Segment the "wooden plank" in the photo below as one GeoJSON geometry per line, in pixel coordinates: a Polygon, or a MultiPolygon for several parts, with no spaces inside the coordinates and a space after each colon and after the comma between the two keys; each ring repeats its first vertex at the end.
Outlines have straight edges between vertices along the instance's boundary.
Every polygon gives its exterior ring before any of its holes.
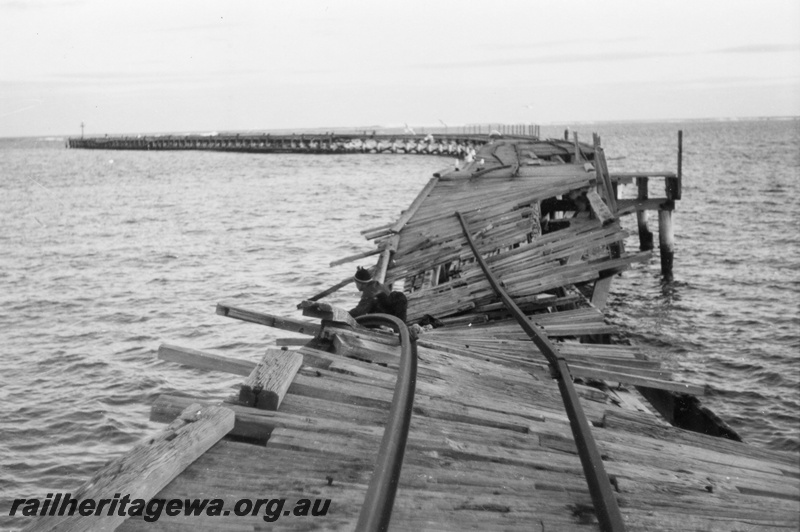
{"type": "Polygon", "coordinates": [[[663,210],[671,205],[667,198],[653,198],[649,199],[622,199],[618,200],[618,214],[622,215],[634,212],[650,210],[658,211],[659,210],[663,210]]]}
{"type": "Polygon", "coordinates": [[[602,224],[606,225],[614,221],[614,217],[610,209],[603,201],[594,189],[590,189],[587,193],[587,199],[588,199],[593,213],[602,224]]]}
{"type": "Polygon", "coordinates": [[[595,158],[596,174],[598,182],[604,191],[608,206],[613,214],[617,212],[616,193],[609,172],[605,156],[604,150],[601,146],[601,141],[600,136],[595,133],[593,136],[593,142],[595,154],[595,158]]]}
{"type": "Polygon", "coordinates": [[[343,324],[352,328],[358,328],[360,327],[356,321],[347,310],[327,303],[314,302],[306,300],[297,306],[303,310],[303,315],[339,324],[343,324]]]}
{"type": "Polygon", "coordinates": [[[612,179],[626,179],[643,177],[666,178],[666,177],[675,178],[677,173],[670,171],[661,171],[659,172],[615,172],[610,174],[612,179]]]}
{"type": "Polygon", "coordinates": [[[388,232],[394,223],[395,222],[384,224],[383,225],[376,227],[360,231],[361,234],[364,235],[371,233],[376,233],[386,231],[388,232]]]}
{"type": "Polygon", "coordinates": [[[265,410],[277,410],[281,403],[292,381],[303,362],[303,355],[298,353],[280,349],[268,349],[262,361],[254,368],[241,388],[239,395],[239,404],[265,410]]]}
{"type": "Polygon", "coordinates": [[[606,276],[598,279],[595,283],[592,291],[591,302],[592,305],[599,309],[605,308],[607,298],[613,278],[613,276],[606,276]]]}
{"type": "Polygon", "coordinates": [[[370,329],[362,327],[355,329],[338,325],[340,324],[333,323],[326,325],[325,329],[320,333],[320,337],[324,339],[332,339],[335,334],[342,334],[347,336],[365,340],[369,340],[387,346],[395,347],[400,345],[399,337],[393,331],[389,331],[378,329],[370,329]]]}
{"type": "MultiPolygon", "coordinates": [[[[795,473],[795,481],[798,464],[796,453],[775,451],[741,442],[682,429],[658,422],[652,416],[639,413],[613,409],[605,412],[600,426],[616,431],[626,431],[643,438],[649,438],[660,442],[665,441],[684,446],[692,446],[707,450],[712,450],[722,455],[727,455],[731,461],[736,461],[738,456],[771,464],[768,468],[782,471],[788,478],[792,476],[786,472],[790,467],[795,473]]],[[[640,446],[634,439],[630,444],[640,446]]]]}
{"type": "MultiPolygon", "coordinates": [[[[393,385],[387,381],[369,379],[321,370],[315,370],[306,374],[301,370],[290,387],[289,393],[355,406],[389,410],[391,403],[393,385]]],[[[499,412],[483,406],[466,404],[467,400],[447,400],[446,398],[417,394],[415,398],[414,410],[415,414],[443,420],[455,421],[517,432],[526,433],[531,420],[538,421],[542,418],[538,413],[521,415],[518,410],[512,413],[499,412]]]]}
{"type": "Polygon", "coordinates": [[[569,365],[570,372],[573,376],[580,377],[585,377],[646,387],[673,391],[697,396],[701,396],[705,395],[706,387],[692,384],[675,382],[649,378],[630,374],[604,370],[599,368],[590,367],[575,365],[569,365]]]}
{"type": "Polygon", "coordinates": [[[162,344],[159,348],[157,357],[162,360],[168,361],[201,369],[213,371],[218,371],[246,376],[250,374],[254,365],[252,362],[213,354],[189,348],[166,344],[162,344]]]}
{"type": "Polygon", "coordinates": [[[578,132],[573,132],[574,150],[574,162],[582,163],[583,159],[581,153],[580,144],[578,138],[578,132]]]}
{"type": "Polygon", "coordinates": [[[386,283],[386,274],[390,261],[392,253],[390,250],[386,249],[381,252],[379,259],[375,267],[375,280],[381,283],[386,283]]]}
{"type": "Polygon", "coordinates": [[[244,321],[258,324],[303,334],[314,336],[321,330],[319,325],[311,322],[290,318],[282,317],[234,307],[223,303],[218,303],[216,309],[216,313],[220,315],[244,321]]]}
{"type": "MultiPolygon", "coordinates": [[[[316,301],[325,297],[337,291],[348,284],[354,281],[353,276],[349,276],[343,280],[327,289],[308,298],[308,301],[316,301]]],[[[297,307],[300,308],[300,305],[297,307]]]]}
{"type": "Polygon", "coordinates": [[[275,345],[280,346],[304,346],[310,342],[310,340],[306,338],[277,338],[275,341],[275,345]]]}
{"type": "Polygon", "coordinates": [[[417,211],[433,189],[434,189],[439,181],[438,177],[434,177],[433,176],[414,200],[407,210],[403,212],[397,221],[391,226],[391,232],[399,233],[409,220],[415,215],[417,211]]]}
{"type": "Polygon", "coordinates": [[[635,366],[619,365],[613,362],[601,361],[594,361],[584,358],[582,359],[572,359],[570,367],[574,366],[589,369],[597,369],[612,373],[621,373],[627,375],[644,377],[648,378],[668,381],[672,381],[672,372],[666,369],[654,368],[644,368],[635,366]]]}
{"type": "Polygon", "coordinates": [[[351,357],[356,359],[365,360],[375,363],[383,364],[393,367],[397,367],[400,359],[400,351],[399,347],[393,348],[389,346],[356,338],[350,337],[340,334],[333,335],[333,344],[337,355],[345,357],[351,357]]]}
{"type": "Polygon", "coordinates": [[[366,251],[352,255],[330,262],[329,266],[333,267],[350,262],[372,256],[380,253],[381,249],[378,248],[366,251]]]}
{"type": "MultiPolygon", "coordinates": [[[[234,426],[229,431],[229,435],[250,439],[254,439],[266,442],[273,429],[278,428],[290,428],[298,430],[315,430],[336,432],[341,433],[370,431],[362,425],[346,422],[340,419],[333,419],[307,415],[299,415],[232,404],[225,406],[235,414],[234,426]]],[[[156,422],[169,423],[189,405],[199,402],[195,398],[161,394],[151,406],[150,420],[156,422]]],[[[380,436],[382,429],[376,428],[374,433],[380,436]]],[[[385,412],[381,412],[381,417],[385,419],[385,412]]]]}
{"type": "Polygon", "coordinates": [[[304,363],[306,366],[315,367],[350,375],[358,376],[374,380],[383,380],[392,384],[396,383],[396,371],[388,367],[388,365],[380,365],[351,358],[344,357],[340,355],[310,348],[305,348],[297,352],[304,356],[304,363]]]}
{"type": "MultiPolygon", "coordinates": [[[[192,404],[184,410],[176,420],[155,436],[146,438],[125,455],[108,463],[72,495],[72,499],[99,501],[105,499],[111,504],[110,497],[115,493],[128,495],[132,502],[138,499],[148,501],[166,486],[188,466],[215,444],[233,428],[235,416],[231,410],[223,407],[192,404]]],[[[80,515],[43,517],[25,527],[25,531],[98,531],[113,530],[128,517],[113,511],[104,511],[98,502],[97,515],[84,516],[80,515]]]]}

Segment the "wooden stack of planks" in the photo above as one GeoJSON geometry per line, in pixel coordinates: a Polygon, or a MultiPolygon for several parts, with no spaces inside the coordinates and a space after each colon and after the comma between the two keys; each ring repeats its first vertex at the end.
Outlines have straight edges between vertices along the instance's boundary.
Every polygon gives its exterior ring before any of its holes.
{"type": "MultiPolygon", "coordinates": [[[[454,212],[460,211],[477,232],[473,237],[488,259],[494,272],[519,304],[531,303],[549,291],[576,284],[593,282],[620,272],[634,262],[648,260],[650,253],[623,253],[621,244],[628,235],[616,221],[607,204],[616,207],[610,195],[611,181],[604,166],[589,163],[557,164],[535,155],[533,143],[496,141],[478,152],[479,161],[457,171],[452,171],[435,176],[397,223],[365,232],[365,237],[376,239],[379,247],[391,238],[398,240],[386,273],[386,282],[417,288],[409,294],[408,321],[413,322],[427,315],[440,319],[490,305],[498,301],[473,259],[454,212]],[[542,213],[543,201],[561,202],[560,218],[551,219],[542,213]],[[543,235],[543,230],[551,221],[559,227],[543,235]]],[[[602,153],[598,145],[592,153],[602,153]]]]}
{"type": "MultiPolygon", "coordinates": [[[[612,275],[649,255],[625,252],[608,170],[591,162],[602,150],[564,141],[545,143],[494,140],[479,151],[475,161],[464,168],[435,176],[396,222],[363,232],[377,247],[380,258],[374,271],[388,282],[409,287],[409,323],[430,314],[446,326],[417,329],[418,367],[412,421],[390,527],[394,530],[600,530],[560,392],[545,359],[491,291],[468,248],[455,212],[462,212],[483,255],[512,297],[567,361],[627,530],[794,530],[799,526],[800,470],[796,456],[676,428],[662,419],[637,391],[637,387],[702,396],[705,387],[678,382],[640,347],[604,343],[617,329],[606,322],[601,307],[612,275]],[[556,164],[572,158],[580,163],[556,164]]],[[[120,471],[163,469],[166,473],[134,490],[140,497],[221,499],[227,512],[219,515],[162,515],[155,523],[134,515],[117,530],[354,530],[367,491],[393,397],[400,349],[396,334],[360,326],[342,309],[309,301],[301,304],[303,320],[219,303],[217,315],[307,336],[307,340],[281,339],[256,362],[169,344],[160,346],[161,360],[244,377],[238,394],[209,405],[187,396],[161,395],[152,406],[151,420],[173,423],[164,434],[144,440],[134,454],[111,463],[77,492],[94,494],[102,475],[131,479],[120,471]],[[182,426],[205,415],[220,420],[216,429],[181,438],[182,426]],[[235,508],[245,498],[262,504],[238,516],[235,508]],[[178,446],[170,450],[151,443],[172,441],[178,446]]],[[[61,529],[90,529],[96,522],[86,517],[56,522],[61,529]]],[[[43,518],[30,529],[46,529],[54,522],[43,518]]],[[[118,483],[112,489],[125,494],[135,489],[118,483]]],[[[345,282],[311,299],[321,299],[345,282]]]]}

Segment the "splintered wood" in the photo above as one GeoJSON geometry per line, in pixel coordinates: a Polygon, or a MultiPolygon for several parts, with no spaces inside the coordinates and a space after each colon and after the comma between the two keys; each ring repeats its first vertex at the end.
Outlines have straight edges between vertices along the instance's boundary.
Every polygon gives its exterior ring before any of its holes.
{"type": "MultiPolygon", "coordinates": [[[[423,334],[418,342],[419,368],[412,424],[391,523],[391,530],[530,530],[531,522],[547,530],[598,530],[582,470],[557,388],[545,366],[530,359],[531,345],[504,330],[510,323],[456,328],[443,328],[423,334]]],[[[224,499],[226,509],[246,498],[284,498],[288,508],[301,499],[331,500],[326,515],[314,517],[281,516],[270,528],[353,530],[366,493],[391,402],[399,350],[396,337],[381,332],[334,324],[326,326],[327,338],[291,352],[303,357],[303,366],[291,384],[277,413],[231,404],[237,418],[231,436],[259,440],[263,445],[223,439],[157,495],[161,498],[185,497],[204,492],[224,499]]],[[[800,494],[796,457],[671,427],[652,413],[632,388],[578,386],[578,390],[629,530],[740,530],[747,524],[760,530],[779,530],[797,526],[796,501],[800,494]]],[[[642,359],[642,350],[631,346],[593,345],[574,342],[558,344],[571,364],[621,365],[631,372],[655,371],[655,363],[642,359]]],[[[161,517],[160,523],[168,530],[214,530],[264,527],[264,511],[251,515],[161,517]]],[[[153,407],[153,420],[167,421],[193,399],[162,395],[153,407]]],[[[150,524],[133,517],[118,530],[143,530],[150,524]]]]}
{"type": "Polygon", "coordinates": [[[409,292],[408,320],[413,323],[428,315],[438,319],[465,314],[498,301],[483,275],[473,260],[454,212],[460,211],[476,232],[473,237],[509,293],[523,305],[532,297],[579,283],[588,284],[622,271],[632,263],[650,259],[649,253],[620,253],[621,243],[628,235],[620,226],[597,190],[608,196],[607,178],[600,183],[592,165],[543,163],[540,159],[520,158],[518,154],[527,153],[525,144],[499,142],[485,147],[484,170],[493,170],[475,177],[478,163],[434,179],[395,226],[365,235],[380,240],[395,231],[400,239],[386,273],[386,282],[404,286],[409,292]],[[543,213],[543,204],[551,200],[560,206],[558,211],[543,213]]]}
{"type": "MultiPolygon", "coordinates": [[[[499,301],[474,261],[454,212],[461,212],[476,233],[472,235],[491,269],[527,316],[555,345],[569,367],[628,530],[797,530],[800,471],[796,456],[669,426],[637,390],[702,395],[705,387],[678,382],[642,347],[609,343],[617,330],[601,313],[612,276],[650,254],[625,252],[622,245],[627,234],[618,223],[614,184],[599,147],[575,141],[494,140],[482,148],[470,165],[436,175],[397,221],[362,232],[376,242],[381,257],[374,273],[408,294],[408,322],[434,323],[437,327],[417,327],[418,370],[411,426],[390,525],[390,530],[500,530],[597,531],[599,527],[561,395],[545,359],[499,301]]],[[[392,402],[401,348],[396,334],[362,327],[340,308],[314,301],[347,284],[347,280],[298,305],[313,322],[219,304],[218,315],[314,337],[297,349],[269,349],[260,363],[168,344],[159,348],[159,358],[207,370],[247,376],[240,395],[225,402],[232,419],[204,439],[203,449],[231,431],[154,495],[160,499],[219,498],[228,510],[220,515],[162,515],[156,524],[134,516],[117,530],[354,530],[363,504],[392,402]],[[245,501],[282,501],[279,510],[234,511],[245,501]],[[300,500],[318,508],[312,515],[293,512],[300,500]]],[[[197,399],[164,394],[153,403],[151,420],[169,423],[197,399]]],[[[114,490],[128,493],[131,488],[115,485],[114,490]]]]}
{"type": "Polygon", "coordinates": [[[302,355],[278,349],[279,350],[268,350],[261,362],[255,367],[242,386],[239,396],[239,403],[244,405],[266,410],[277,410],[303,361],[302,355]]]}
{"type": "MultiPolygon", "coordinates": [[[[214,406],[207,406],[193,403],[187,406],[167,428],[155,436],[146,438],[127,454],[107,464],[88,481],[71,494],[71,498],[79,501],[109,499],[115,494],[125,494],[130,499],[148,501],[155,496],[188,466],[215,444],[233,428],[235,416],[230,409],[214,406]]],[[[96,531],[113,530],[126,519],[126,514],[112,511],[104,512],[97,510],[88,514],[82,510],[76,514],[41,518],[24,529],[31,531],[57,530],[62,531],[96,531]]]]}

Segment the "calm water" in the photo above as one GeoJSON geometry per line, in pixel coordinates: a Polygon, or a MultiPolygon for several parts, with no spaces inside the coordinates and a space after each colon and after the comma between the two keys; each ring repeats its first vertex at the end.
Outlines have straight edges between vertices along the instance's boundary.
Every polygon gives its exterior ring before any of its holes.
{"type": "MultiPolygon", "coordinates": [[[[265,345],[289,334],[223,318],[213,313],[216,301],[296,317],[295,303],[350,275],[353,265],[328,268],[329,261],[370,248],[358,232],[395,219],[434,172],[452,163],[448,158],[366,155],[332,156],[257,155],[190,152],[107,152],[64,149],[63,139],[0,139],[0,337],[2,348],[0,439],[0,514],[8,513],[8,498],[32,497],[75,487],[111,456],[125,451],[145,433],[160,427],[147,421],[150,403],[161,393],[183,392],[214,400],[228,397],[239,380],[156,361],[155,352],[162,341],[254,360],[265,345]]],[[[752,444],[799,452],[800,255],[797,199],[800,195],[800,120],[778,121],[576,125],[584,139],[594,130],[602,135],[612,170],[675,169],[677,129],[684,129],[684,196],[675,214],[676,255],[674,283],[661,285],[658,258],[621,276],[610,297],[610,316],[631,336],[676,371],[676,378],[711,385],[714,394],[702,400],[752,444]]],[[[357,298],[347,289],[330,301],[347,306],[357,298]]],[[[552,127],[542,132],[557,137],[564,129],[552,127]]]]}

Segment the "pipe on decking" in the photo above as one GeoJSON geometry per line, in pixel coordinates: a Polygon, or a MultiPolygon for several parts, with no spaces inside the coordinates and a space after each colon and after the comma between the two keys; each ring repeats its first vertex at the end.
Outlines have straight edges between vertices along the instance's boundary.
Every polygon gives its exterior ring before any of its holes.
{"type": "Polygon", "coordinates": [[[403,462],[404,453],[410,426],[415,390],[417,367],[417,356],[416,341],[410,334],[405,324],[399,318],[386,314],[369,314],[355,318],[358,323],[365,326],[374,326],[387,325],[397,332],[400,338],[401,353],[397,381],[395,387],[388,419],[380,446],[375,470],[372,475],[356,527],[356,531],[384,531],[388,529],[403,462]]]}

